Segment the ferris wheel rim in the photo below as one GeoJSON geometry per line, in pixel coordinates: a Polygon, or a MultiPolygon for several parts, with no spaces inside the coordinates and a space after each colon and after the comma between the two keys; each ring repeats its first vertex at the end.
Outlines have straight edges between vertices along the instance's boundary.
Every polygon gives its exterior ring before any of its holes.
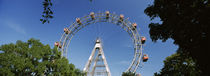
{"type": "Polygon", "coordinates": [[[132,30],[133,27],[128,25],[132,25],[132,24],[128,19],[120,20],[119,20],[120,18],[121,17],[113,13],[110,13],[109,16],[110,18],[105,21],[103,21],[100,19],[106,18],[106,13],[95,13],[95,17],[94,19],[89,15],[83,16],[85,17],[80,18],[81,23],[82,23],[84,24],[79,24],[77,21],[70,25],[68,28],[70,32],[71,33],[66,34],[65,32],[63,33],[61,38],[59,42],[59,43],[63,45],[62,46],[61,48],[58,47],[57,49],[62,52],[61,53],[62,57],[64,56],[65,57],[63,54],[64,53],[66,54],[66,58],[67,58],[67,54],[69,45],[71,41],[71,40],[78,31],[87,26],[88,25],[96,23],[103,22],[111,23],[121,26],[123,30],[126,30],[124,31],[128,32],[129,36],[130,36],[132,41],[133,41],[134,47],[134,56],[130,65],[126,71],[136,72],[137,69],[140,63],[142,55],[142,44],[140,40],[141,37],[139,33],[138,34],[138,29],[132,30]],[[125,25],[128,28],[124,28],[125,25]],[[76,30],[76,33],[75,30],[76,29],[78,29],[79,28],[79,30],[76,30]],[[87,23],[90,22],[91,22],[92,20],[92,23],[87,23]],[[78,27],[82,26],[81,28],[78,27]],[[121,22],[120,23],[120,24],[117,23],[121,22]],[[73,33],[74,31],[75,33],[73,33]],[[131,31],[131,35],[130,33],[131,31]],[[67,45],[66,43],[67,41],[67,45]]]}

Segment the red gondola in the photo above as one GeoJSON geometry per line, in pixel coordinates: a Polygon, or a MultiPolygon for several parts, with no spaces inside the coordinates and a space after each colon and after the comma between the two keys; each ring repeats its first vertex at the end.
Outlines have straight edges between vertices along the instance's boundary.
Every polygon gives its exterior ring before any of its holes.
{"type": "Polygon", "coordinates": [[[58,43],[60,42],[55,42],[54,45],[60,48],[63,47],[58,43]]]}
{"type": "Polygon", "coordinates": [[[55,42],[54,45],[57,46],[60,44],[57,42],[55,42]]]}
{"type": "Polygon", "coordinates": [[[146,37],[142,37],[141,40],[142,44],[144,44],[146,40],[146,37]]]}
{"type": "Polygon", "coordinates": [[[132,25],[134,31],[136,29],[137,25],[138,24],[134,23],[132,25]]]}
{"type": "Polygon", "coordinates": [[[144,54],[143,58],[143,62],[147,62],[147,61],[149,58],[147,54],[144,54]]]}

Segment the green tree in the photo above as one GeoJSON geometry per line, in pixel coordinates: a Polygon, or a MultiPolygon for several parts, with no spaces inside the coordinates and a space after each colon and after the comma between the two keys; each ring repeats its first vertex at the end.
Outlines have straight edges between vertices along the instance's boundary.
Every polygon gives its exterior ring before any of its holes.
{"type": "Polygon", "coordinates": [[[180,49],[177,53],[173,54],[172,55],[167,57],[164,61],[164,66],[159,73],[155,73],[154,76],[200,76],[200,71],[197,67],[196,62],[192,59],[193,58],[187,55],[189,54],[183,53],[182,52],[180,49]]]}
{"type": "Polygon", "coordinates": [[[61,52],[58,51],[56,47],[53,49],[51,49],[49,45],[45,45],[40,42],[39,40],[31,39],[26,42],[19,41],[19,39],[14,45],[13,43],[2,45],[0,47],[0,76],[17,76],[34,75],[38,76],[42,75],[57,76],[65,75],[63,76],[82,76],[83,72],[77,70],[73,64],[69,64],[68,60],[66,58],[62,57],[61,56],[61,52]]]}
{"type": "Polygon", "coordinates": [[[188,53],[189,51],[189,55],[194,59],[197,60],[197,63],[202,72],[202,76],[208,76],[210,71],[209,68],[210,68],[210,64],[208,62],[210,56],[209,47],[209,31],[208,33],[210,22],[210,4],[209,0],[154,0],[154,4],[149,6],[145,9],[145,13],[151,18],[152,21],[154,18],[160,18],[161,22],[159,23],[151,23],[149,24],[150,32],[150,36],[153,41],[155,41],[159,39],[163,41],[164,43],[167,39],[171,38],[174,40],[174,44],[176,44],[181,48],[184,53],[188,53]]]}
{"type": "Polygon", "coordinates": [[[122,76],[135,76],[135,73],[128,71],[130,72],[123,72],[122,76]]]}

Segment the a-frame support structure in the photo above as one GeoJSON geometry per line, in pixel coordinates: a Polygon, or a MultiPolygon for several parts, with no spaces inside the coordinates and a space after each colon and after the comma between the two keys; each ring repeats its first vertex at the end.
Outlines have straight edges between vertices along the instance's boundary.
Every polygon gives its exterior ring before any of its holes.
{"type": "Polygon", "coordinates": [[[87,73],[87,75],[85,76],[111,76],[110,70],[107,63],[103,50],[102,46],[101,41],[100,39],[97,39],[95,45],[95,47],[94,47],[90,56],[87,63],[86,63],[85,67],[83,71],[87,73]],[[93,62],[94,62],[93,67],[90,67],[93,62]],[[96,56],[95,58],[95,53],[98,52],[96,56]],[[102,64],[98,64],[101,62],[102,62],[102,64]],[[99,68],[100,68],[100,70],[96,69],[99,68]]]}

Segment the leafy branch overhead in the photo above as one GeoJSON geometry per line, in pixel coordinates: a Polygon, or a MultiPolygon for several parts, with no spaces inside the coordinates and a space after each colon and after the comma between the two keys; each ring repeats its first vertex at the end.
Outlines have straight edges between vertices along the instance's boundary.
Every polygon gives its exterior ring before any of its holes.
{"type": "Polygon", "coordinates": [[[43,1],[43,5],[44,11],[42,13],[42,19],[39,20],[43,23],[41,24],[43,24],[47,22],[47,23],[51,22],[48,20],[53,18],[52,14],[53,16],[53,11],[51,10],[52,6],[52,4],[51,0],[45,0],[43,1]]]}
{"type": "Polygon", "coordinates": [[[148,6],[145,10],[145,14],[147,14],[150,18],[152,20],[155,18],[159,18],[163,22],[159,23],[150,23],[149,25],[150,31],[150,36],[153,41],[162,40],[163,42],[171,38],[172,39],[174,40],[174,44],[178,45],[180,49],[184,49],[180,51],[189,52],[189,56],[198,61],[197,63],[199,67],[202,71],[202,75],[200,76],[209,76],[209,71],[210,65],[207,61],[210,56],[208,55],[210,54],[209,49],[209,41],[209,32],[210,26],[209,28],[210,22],[210,1],[208,0],[154,0],[153,4],[148,6]]]}

